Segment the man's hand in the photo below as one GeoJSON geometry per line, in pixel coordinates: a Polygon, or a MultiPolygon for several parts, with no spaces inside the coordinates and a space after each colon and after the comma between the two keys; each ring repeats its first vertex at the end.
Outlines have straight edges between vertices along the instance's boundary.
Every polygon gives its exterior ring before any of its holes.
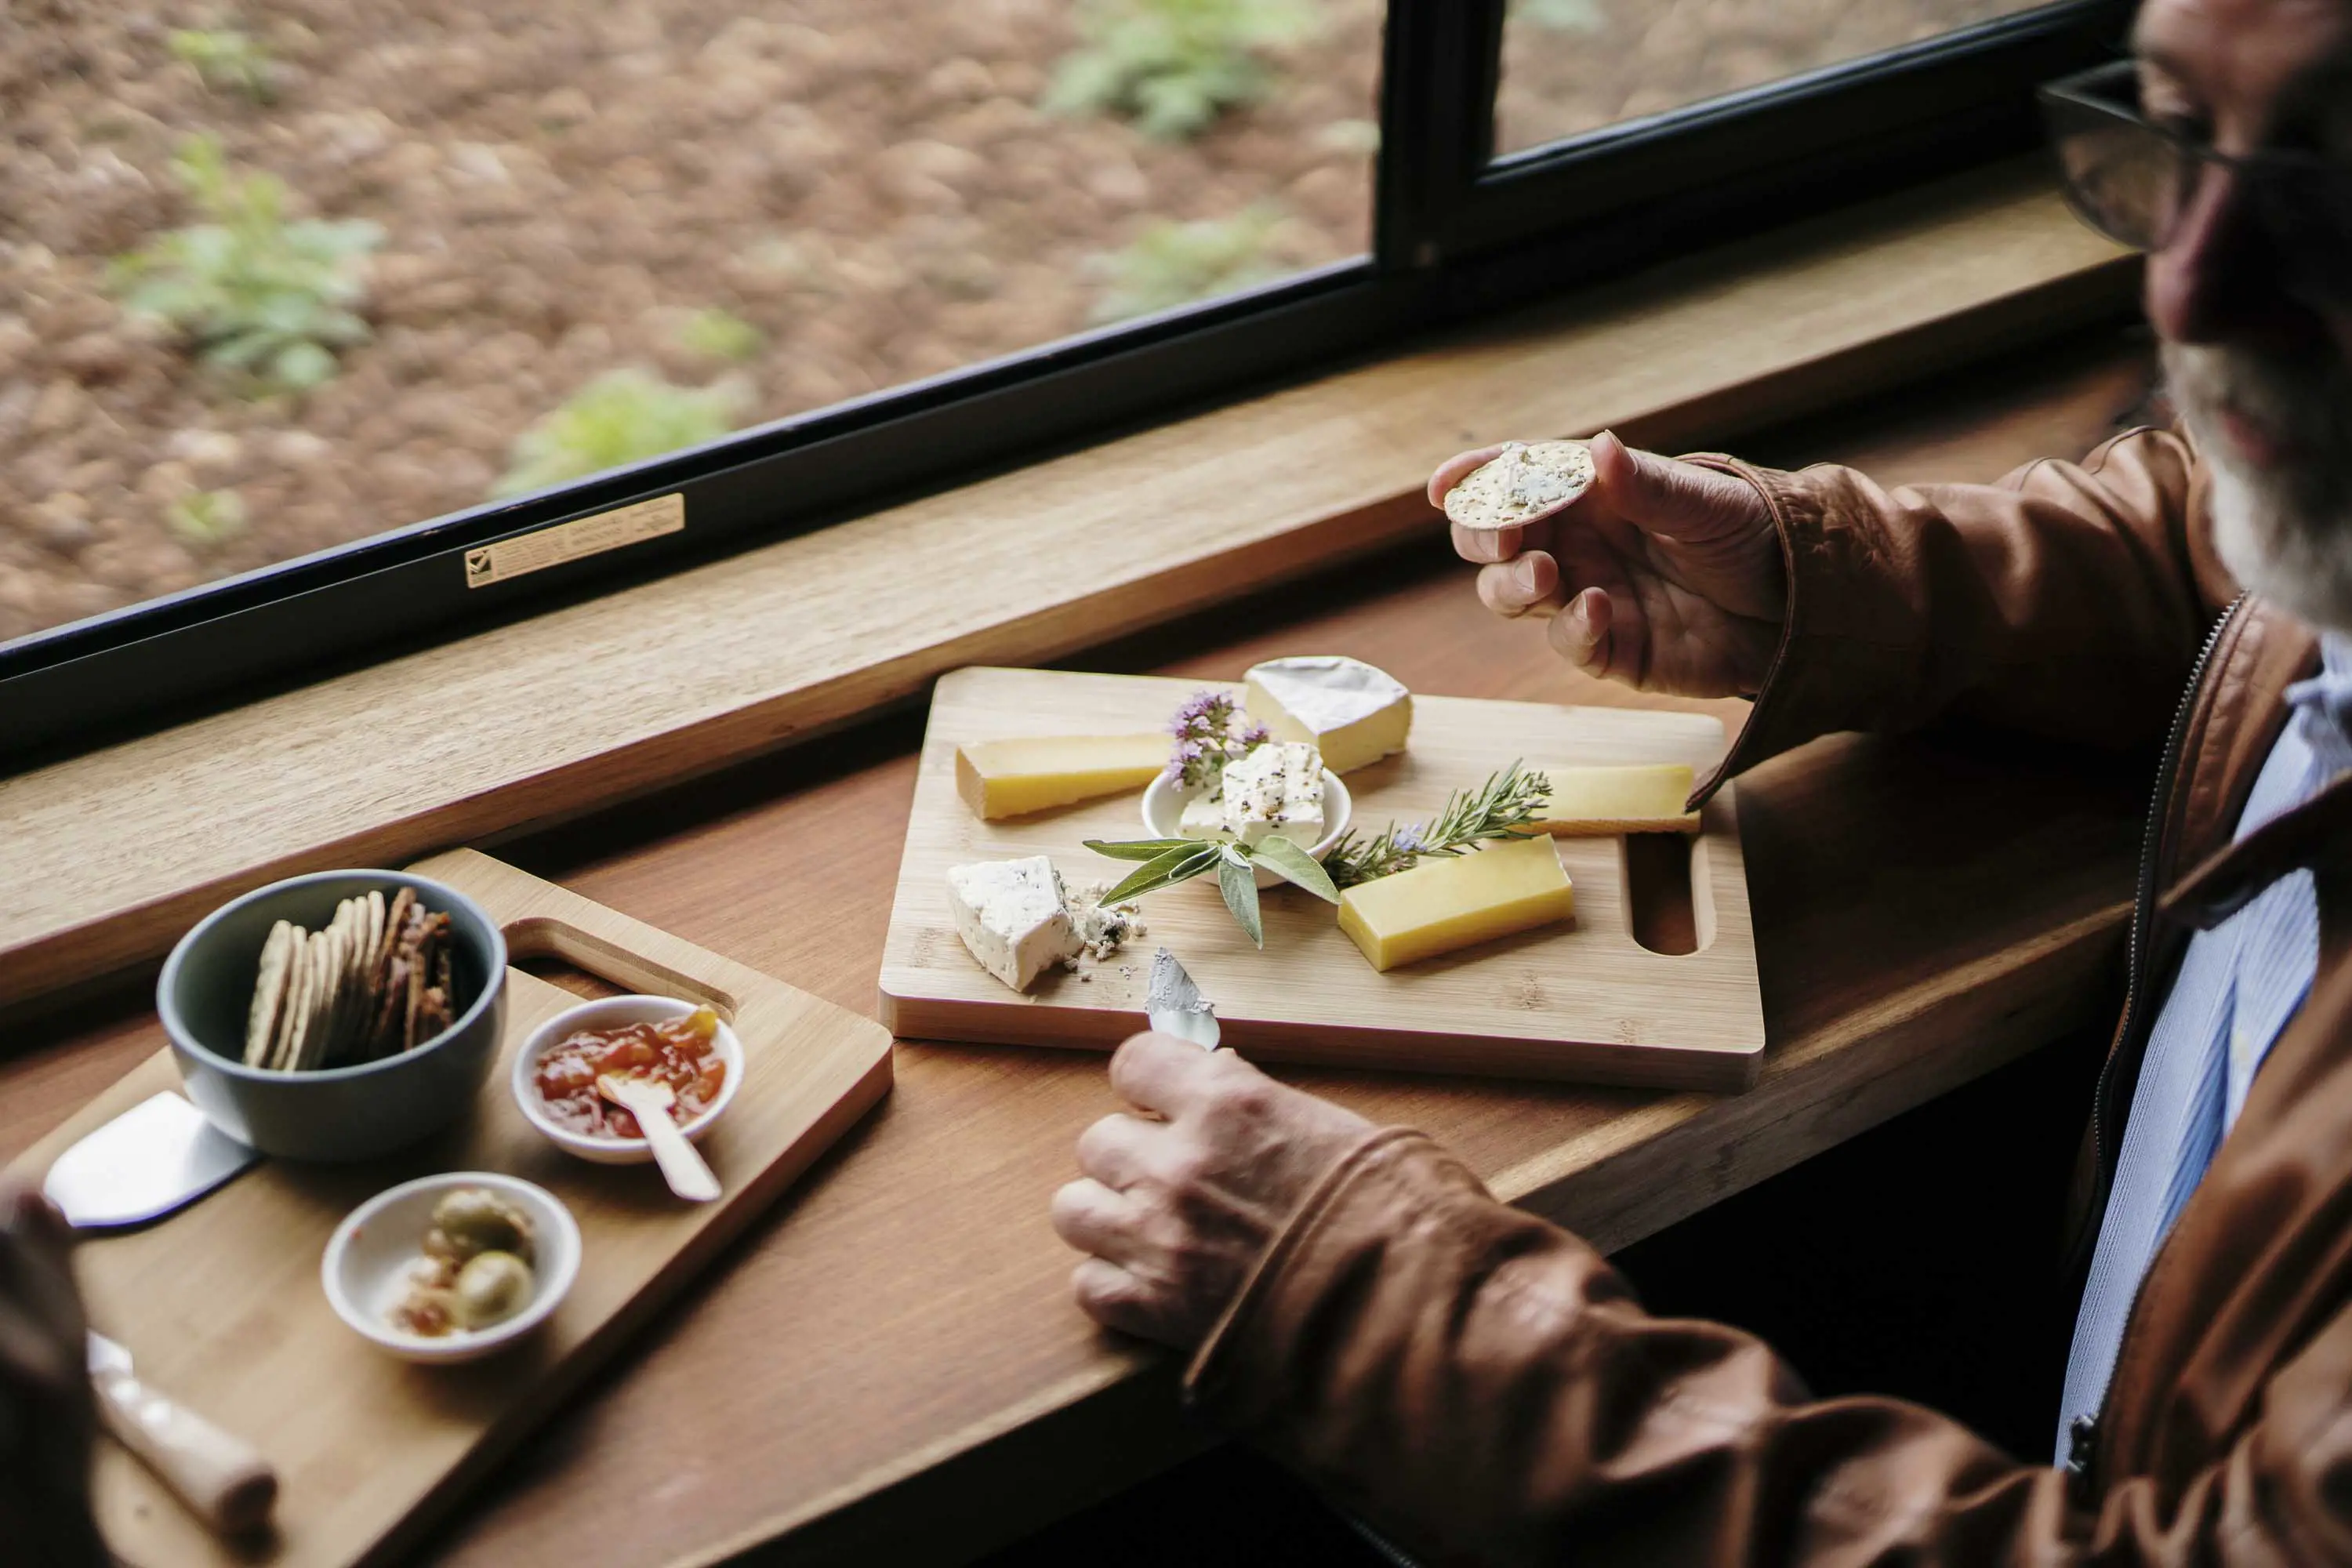
{"type": "Polygon", "coordinates": [[[1096,1123],[1078,1141],[1079,1178],[1057,1191],[1051,1210],[1056,1234],[1087,1256],[1072,1276],[1078,1304],[1104,1325],[1189,1351],[1203,1340],[1270,1241],[1318,1179],[1372,1129],[1370,1122],[1343,1108],[1276,1082],[1229,1051],[1209,1053],[1189,1041],[1147,1033],[1127,1039],[1111,1059],[1111,1085],[1130,1104],[1162,1120],[1118,1112],[1096,1123]]]}
{"type": "MultiPolygon", "coordinates": [[[[1646,690],[1705,697],[1752,694],[1761,686],[1780,635],[1786,597],[1785,567],[1769,510],[1757,489],[1733,475],[1628,448],[1606,432],[1590,442],[1596,472],[1591,489],[1561,512],[1530,525],[1496,530],[1452,529],[1456,552],[1483,567],[1477,581],[1481,600],[1501,616],[1548,615],[1550,645],[1579,668],[1646,690]]],[[[1501,452],[1499,445],[1450,458],[1431,478],[1428,495],[1435,505],[1467,474],[1501,452]]]]}
{"type": "Polygon", "coordinates": [[[68,1264],[71,1235],[52,1208],[35,1193],[0,1190],[0,1542],[10,1542],[8,1561],[43,1568],[97,1568],[108,1561],[89,1508],[88,1481],[96,1418],[87,1367],[86,1324],[68,1264]]]}

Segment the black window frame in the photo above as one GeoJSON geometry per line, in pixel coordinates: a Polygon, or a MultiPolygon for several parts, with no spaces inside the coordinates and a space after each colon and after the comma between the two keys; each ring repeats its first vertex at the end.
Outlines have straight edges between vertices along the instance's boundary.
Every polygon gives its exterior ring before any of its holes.
{"type": "Polygon", "coordinates": [[[763,426],[552,489],[472,508],[0,645],[0,774],[171,722],[760,544],[1319,372],[1414,333],[2035,147],[2037,83],[2117,56],[2134,7],[2130,0],[2070,0],[1533,150],[1493,156],[1494,113],[1507,0],[1391,0],[1384,37],[1371,252],[1367,257],[763,426]],[[685,495],[686,531],[476,591],[464,585],[467,550],[673,492],[685,495]]]}

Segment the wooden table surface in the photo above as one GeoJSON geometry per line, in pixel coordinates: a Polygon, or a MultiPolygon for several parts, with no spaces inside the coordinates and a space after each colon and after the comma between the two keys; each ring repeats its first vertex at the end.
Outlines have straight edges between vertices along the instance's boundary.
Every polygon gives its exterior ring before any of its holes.
{"type": "MultiPolygon", "coordinates": [[[[897,1092],[637,1346],[461,1511],[427,1553],[436,1563],[593,1565],[715,1561],[951,1557],[981,1551],[1181,1456],[1203,1440],[1176,1415],[1162,1361],[1093,1331],[1066,1299],[1067,1255],[1045,1217],[1080,1130],[1115,1107],[1096,1054],[907,1043],[899,1047],[897,1092]]],[[[1896,742],[1832,738],[1762,766],[1742,782],[1741,809],[1770,1045],[1759,1087],[1730,1099],[1299,1070],[1283,1076],[1451,1143],[1502,1193],[1619,1247],[2095,1017],[2106,1004],[2146,781],[2133,770],[1981,735],[1896,742]]],[[[530,871],[828,998],[872,1013],[921,718],[903,710],[639,804],[490,848],[530,871]]],[[[1361,656],[1424,692],[1572,702],[1632,700],[1556,663],[1534,625],[1496,622],[1475,605],[1465,571],[1435,545],[1415,547],[1067,661],[1074,667],[1232,679],[1258,658],[1305,649],[1361,656]]],[[[1851,460],[1885,479],[1985,479],[2034,456],[2083,451],[2143,396],[2148,356],[2137,341],[2105,331],[1743,445],[1759,461],[1851,460]]],[[[0,1068],[0,1159],[12,1155],[163,1043],[143,995],[130,986],[62,1021],[20,1028],[0,1068]]],[[[1742,704],[1725,702],[1692,706],[1738,723],[1742,704]]]]}

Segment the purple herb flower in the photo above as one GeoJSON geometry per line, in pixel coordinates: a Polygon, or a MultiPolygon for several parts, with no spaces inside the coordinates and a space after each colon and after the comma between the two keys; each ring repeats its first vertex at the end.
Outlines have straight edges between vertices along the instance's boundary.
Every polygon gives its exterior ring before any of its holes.
{"type": "Polygon", "coordinates": [[[1391,836],[1393,847],[1397,853],[1403,855],[1418,854],[1423,847],[1423,824],[1411,823],[1397,826],[1391,836]]]}

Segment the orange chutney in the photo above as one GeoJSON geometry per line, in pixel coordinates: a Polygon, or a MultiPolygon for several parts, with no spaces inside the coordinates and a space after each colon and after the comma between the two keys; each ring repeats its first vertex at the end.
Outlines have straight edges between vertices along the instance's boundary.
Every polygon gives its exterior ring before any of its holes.
{"type": "Polygon", "coordinates": [[[667,1081],[676,1097],[672,1118],[684,1127],[717,1100],[727,1069],[717,1043],[717,1015],[702,1006],[688,1016],[663,1021],[576,1031],[542,1054],[534,1070],[534,1084],[553,1122],[569,1131],[590,1136],[635,1139],[644,1135],[634,1115],[599,1095],[595,1080],[605,1072],[667,1081]]]}

